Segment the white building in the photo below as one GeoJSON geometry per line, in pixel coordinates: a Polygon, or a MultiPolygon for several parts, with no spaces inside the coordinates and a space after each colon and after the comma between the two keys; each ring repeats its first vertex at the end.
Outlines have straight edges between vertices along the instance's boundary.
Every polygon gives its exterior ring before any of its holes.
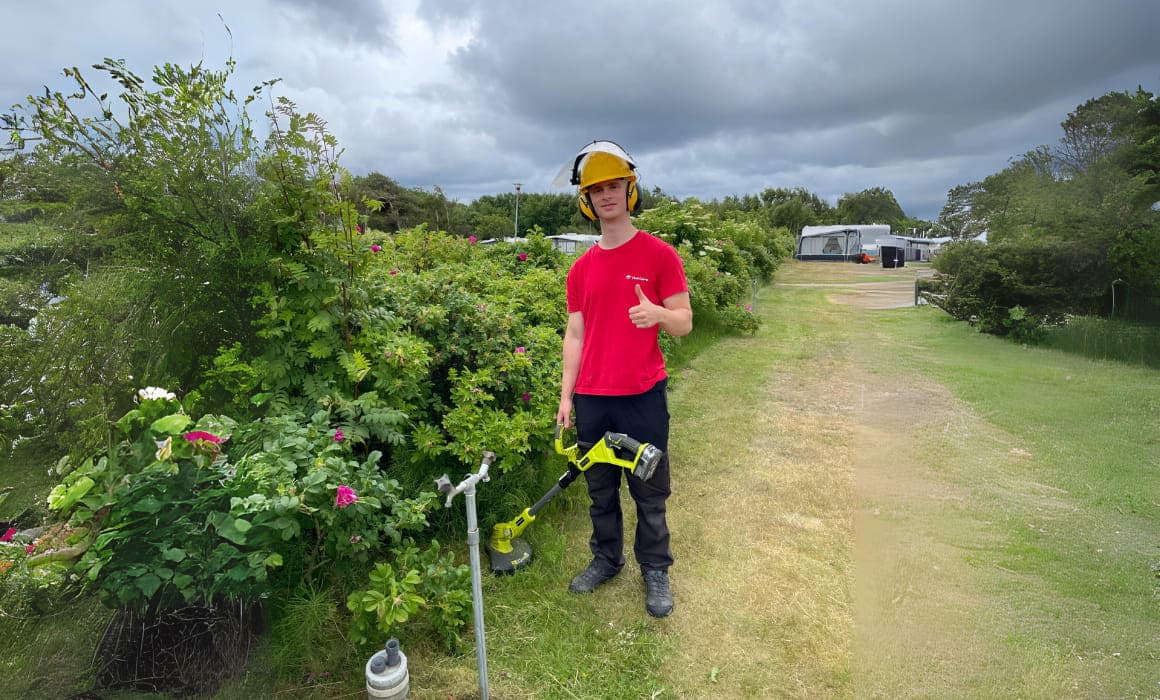
{"type": "Polygon", "coordinates": [[[562,234],[546,236],[545,238],[550,241],[555,249],[569,254],[582,252],[593,246],[600,240],[601,236],[593,234],[566,233],[562,234]]]}

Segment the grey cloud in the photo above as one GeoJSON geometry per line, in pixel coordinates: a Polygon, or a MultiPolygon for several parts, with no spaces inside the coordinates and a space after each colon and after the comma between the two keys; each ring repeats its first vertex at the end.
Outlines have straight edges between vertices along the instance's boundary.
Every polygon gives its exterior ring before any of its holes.
{"type": "Polygon", "coordinates": [[[392,34],[393,24],[385,3],[375,0],[346,0],[339,2],[328,0],[278,0],[273,8],[286,14],[293,21],[301,22],[322,32],[323,36],[333,41],[348,41],[372,46],[393,45],[392,34]]]}
{"type": "MultiPolygon", "coordinates": [[[[414,6],[378,1],[267,0],[223,11],[239,64],[239,86],[281,76],[279,91],[327,120],[345,148],[344,165],[358,173],[379,169],[407,186],[439,187],[461,200],[505,190],[520,180],[528,191],[547,191],[552,176],[577,148],[597,137],[618,140],[640,160],[643,182],[677,195],[709,199],[776,186],[802,186],[830,199],[874,185],[892,189],[908,214],[935,217],[948,189],[1001,170],[1013,156],[1060,138],[1059,122],[1081,102],[1113,90],[1160,89],[1160,3],[1148,0],[1030,2],[938,0],[816,3],[808,0],[634,1],[593,0],[570,10],[526,0],[484,4],[463,0],[421,0],[414,6]],[[403,53],[418,44],[428,48],[420,63],[403,53]]],[[[112,51],[142,73],[159,61],[220,63],[228,51],[214,7],[192,0],[62,2],[20,3],[5,19],[39,31],[19,31],[0,53],[9,69],[0,75],[0,103],[9,103],[58,75],[61,66],[91,64],[112,51]]]]}

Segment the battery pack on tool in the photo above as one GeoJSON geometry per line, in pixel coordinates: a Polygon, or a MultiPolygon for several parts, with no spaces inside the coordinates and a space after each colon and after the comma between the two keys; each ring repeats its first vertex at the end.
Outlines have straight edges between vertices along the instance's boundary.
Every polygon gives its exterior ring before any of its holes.
{"type": "Polygon", "coordinates": [[[604,442],[610,447],[619,452],[627,453],[626,460],[632,464],[632,474],[643,481],[647,481],[651,478],[664,455],[663,451],[649,443],[642,443],[625,434],[609,432],[604,435],[604,442]]]}

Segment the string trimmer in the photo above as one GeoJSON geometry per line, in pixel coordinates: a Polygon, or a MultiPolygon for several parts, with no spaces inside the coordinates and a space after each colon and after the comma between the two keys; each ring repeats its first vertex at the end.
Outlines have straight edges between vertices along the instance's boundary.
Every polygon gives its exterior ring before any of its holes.
{"type": "Polygon", "coordinates": [[[579,442],[565,449],[562,438],[562,425],[557,425],[554,438],[555,451],[568,459],[567,470],[544,496],[512,520],[494,525],[491,538],[486,546],[490,559],[492,572],[498,574],[510,574],[530,563],[532,556],[531,546],[519,536],[536,518],[536,514],[560,492],[568,487],[581,473],[597,463],[604,463],[623,467],[645,482],[651,478],[664,453],[654,445],[640,442],[622,433],[607,432],[602,439],[590,447],[581,455],[579,442]]]}

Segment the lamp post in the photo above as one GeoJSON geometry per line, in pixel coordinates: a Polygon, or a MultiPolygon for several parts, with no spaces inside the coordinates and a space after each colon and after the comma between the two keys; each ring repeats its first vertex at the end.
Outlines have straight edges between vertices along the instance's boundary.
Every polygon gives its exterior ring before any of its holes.
{"type": "Polygon", "coordinates": [[[518,234],[519,228],[518,224],[519,216],[519,200],[521,183],[513,183],[515,187],[515,217],[514,236],[518,238],[518,234]]]}

